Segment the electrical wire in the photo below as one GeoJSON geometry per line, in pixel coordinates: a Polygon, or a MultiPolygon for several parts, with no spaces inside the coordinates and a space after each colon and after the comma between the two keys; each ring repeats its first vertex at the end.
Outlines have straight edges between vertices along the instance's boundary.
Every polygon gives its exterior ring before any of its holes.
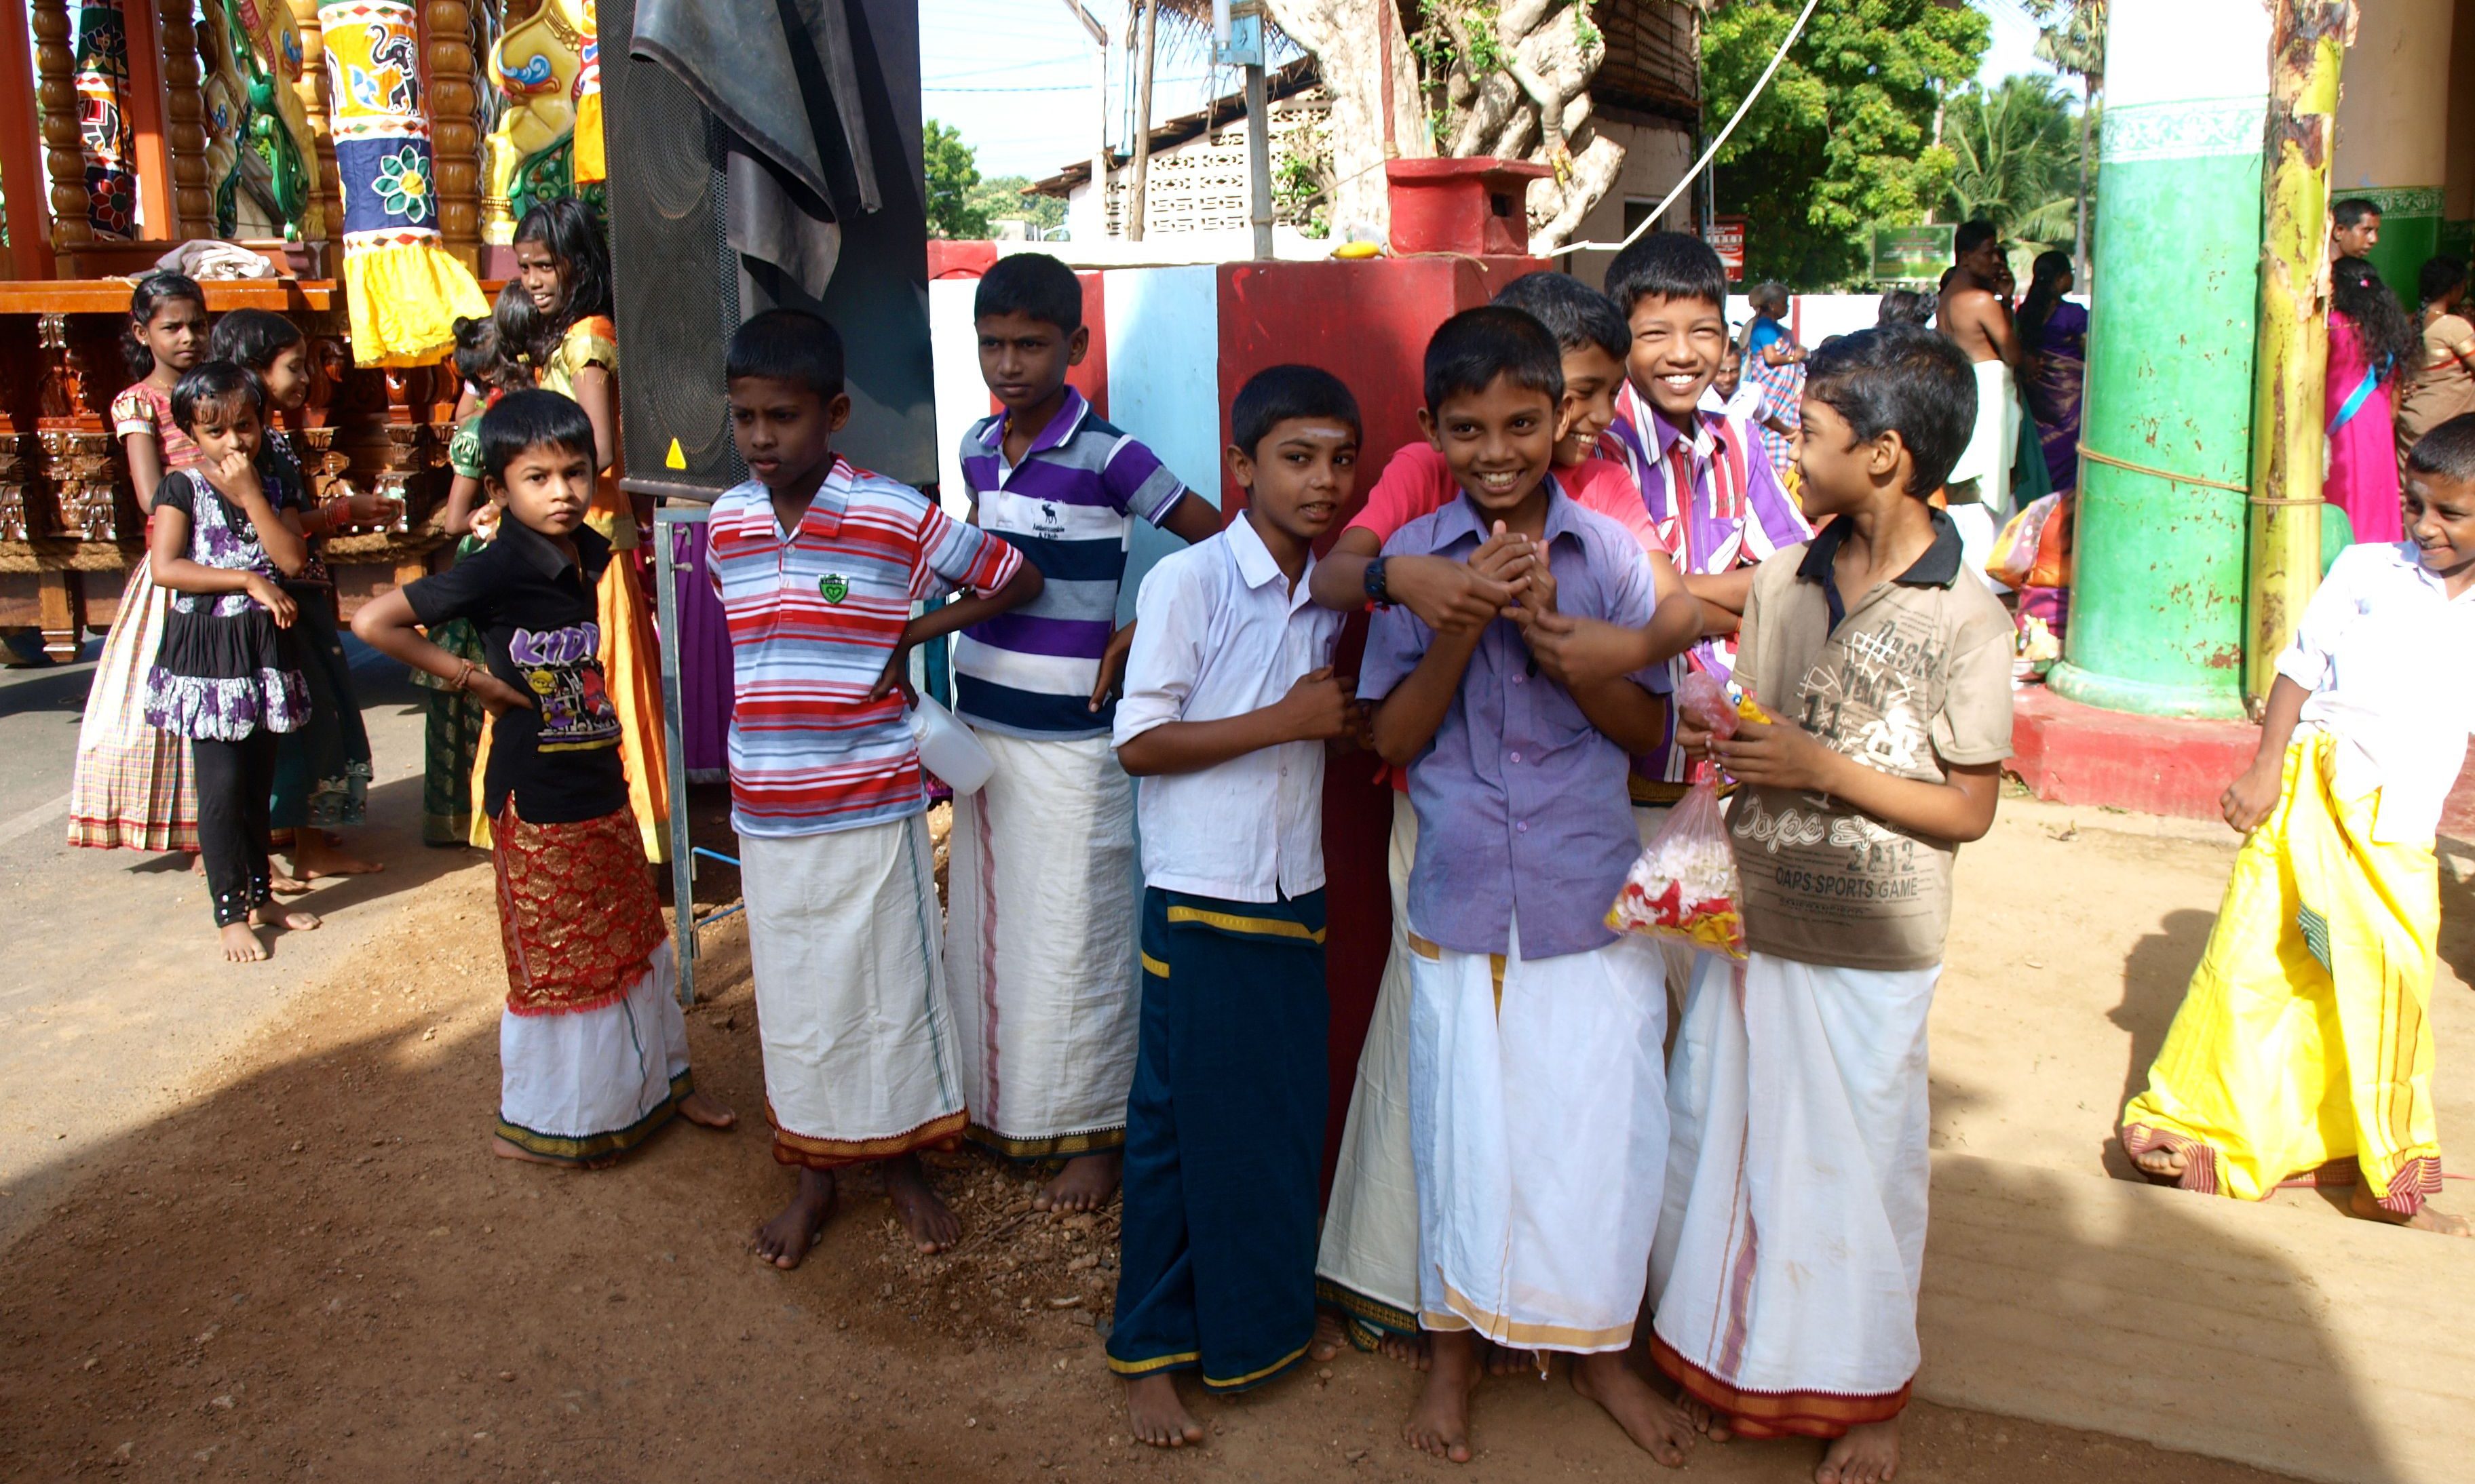
{"type": "Polygon", "coordinates": [[[1654,227],[1677,200],[1705,169],[1769,84],[1818,5],[1820,0],[1808,0],[1769,63],[1731,118],[1692,167],[1682,176],[1673,188],[1631,232],[1616,243],[1584,242],[1564,244],[1556,252],[1594,251],[1621,252],[1654,227]]]}

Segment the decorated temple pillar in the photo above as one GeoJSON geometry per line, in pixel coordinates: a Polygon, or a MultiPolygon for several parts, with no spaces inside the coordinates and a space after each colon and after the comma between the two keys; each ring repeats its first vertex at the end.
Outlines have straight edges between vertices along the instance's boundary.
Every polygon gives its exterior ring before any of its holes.
{"type": "Polygon", "coordinates": [[[325,42],[318,12],[318,0],[287,0],[302,49],[302,74],[295,86],[306,115],[316,159],[313,170],[315,194],[329,238],[329,272],[333,273],[341,257],[341,235],[344,221],[331,124],[325,42]]]}
{"type": "Polygon", "coordinates": [[[2262,149],[2268,84],[2268,17],[2258,0],[2116,0],[2109,10],[2107,92],[2094,275],[2104,290],[2094,304],[2067,657],[2048,679],[2056,694],[2098,707],[2157,715],[2235,718],[2242,716],[2244,551],[2261,232],[2262,149]]]}
{"type": "Polygon", "coordinates": [[[61,254],[70,254],[93,242],[85,178],[85,158],[75,77],[75,55],[66,0],[31,0],[30,21],[35,40],[40,129],[49,182],[54,249],[61,254]]]}
{"type": "Polygon", "coordinates": [[[177,240],[214,235],[214,211],[207,159],[208,145],[202,72],[192,8],[176,0],[159,7],[167,140],[173,182],[174,212],[177,225],[171,235],[177,240]]]}
{"type": "Polygon", "coordinates": [[[481,138],[476,116],[476,61],[471,44],[471,5],[465,0],[429,0],[422,14],[430,91],[435,182],[444,248],[471,268],[478,269],[481,241],[481,138]]]}
{"type": "Polygon", "coordinates": [[[2334,198],[2361,197],[2373,201],[2382,211],[2381,239],[2369,257],[2404,303],[2414,304],[2420,265],[2438,250],[2442,219],[2455,0],[2382,0],[2359,7],[2355,38],[2345,56],[2331,187],[2334,198]]]}

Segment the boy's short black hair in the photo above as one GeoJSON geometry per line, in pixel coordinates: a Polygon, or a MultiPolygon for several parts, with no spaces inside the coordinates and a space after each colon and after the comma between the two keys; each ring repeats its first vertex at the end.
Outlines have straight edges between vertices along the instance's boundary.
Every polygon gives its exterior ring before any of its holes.
{"type": "Polygon", "coordinates": [[[1083,288],[1074,271],[1058,259],[1045,254],[1024,253],[1001,256],[979,280],[973,306],[973,319],[1015,312],[1039,322],[1054,325],[1067,336],[1082,326],[1083,288]]]}
{"type": "Polygon", "coordinates": [[[2468,266],[2463,259],[2441,254],[2429,258],[2423,263],[2418,276],[2418,301],[2427,305],[2444,297],[2452,290],[2463,286],[2467,280],[2468,266]]]}
{"type": "Polygon", "coordinates": [[[1256,456],[1259,445],[1281,422],[1297,419],[1316,419],[1342,423],[1362,438],[1362,419],[1355,397],[1339,378],[1322,368],[1294,364],[1268,367],[1250,377],[1235,398],[1231,411],[1233,444],[1251,457],[1256,456]]]}
{"type": "Polygon", "coordinates": [[[1972,362],[1954,342],[1935,331],[1912,326],[1879,326],[1826,340],[1809,357],[1804,396],[1836,409],[1861,442],[1898,430],[1913,460],[1906,494],[1924,499],[1944,484],[1971,438],[1977,416],[1976,381],[1972,362]]]}
{"type": "Polygon", "coordinates": [[[529,388],[508,392],[483,414],[478,430],[481,463],[489,481],[503,482],[506,467],[515,457],[531,449],[547,447],[580,452],[590,461],[597,455],[594,427],[581,406],[567,397],[551,391],[529,388]]]}
{"type": "Polygon", "coordinates": [[[192,432],[197,414],[204,408],[229,410],[235,401],[244,402],[262,419],[265,411],[265,387],[256,373],[231,359],[212,359],[204,361],[183,375],[172,391],[170,401],[175,424],[183,432],[192,432]]]}
{"type": "Polygon", "coordinates": [[[1938,309],[1936,296],[1917,290],[1895,288],[1886,291],[1881,295],[1877,307],[1877,325],[1885,326],[1899,325],[1922,327],[1928,326],[1938,309]]]}
{"type": "Polygon", "coordinates": [[[1626,319],[1608,297],[1568,274],[1538,271],[1515,280],[1494,297],[1492,304],[1522,309],[1539,321],[1567,352],[1596,345],[1621,364],[1627,357],[1632,336],[1626,319]]]}
{"type": "Polygon", "coordinates": [[[1643,298],[1704,301],[1724,313],[1727,300],[1726,267],[1714,249],[1696,235],[1679,232],[1654,231],[1618,254],[1605,272],[1605,292],[1620,313],[1628,318],[1643,298]]]}
{"type": "Polygon", "coordinates": [[[1424,355],[1423,387],[1426,406],[1431,413],[1439,413],[1443,401],[1451,396],[1481,393],[1500,377],[1510,378],[1517,387],[1543,393],[1552,403],[1560,401],[1564,385],[1560,348],[1546,328],[1525,309],[1491,304],[1461,311],[1444,322],[1431,339],[1424,355]]]}
{"type": "Polygon", "coordinates": [[[1997,237],[1997,229],[1990,220],[1974,219],[1960,225],[1954,232],[1954,259],[1963,258],[1997,237]]]}
{"type": "Polygon", "coordinates": [[[778,380],[803,386],[827,402],[845,391],[845,361],[843,341],[833,326],[820,316],[802,310],[779,308],[761,312],[740,325],[725,346],[725,376],[730,380],[752,377],[778,380]]]}
{"type": "Polygon", "coordinates": [[[2331,213],[2334,225],[2340,228],[2352,228],[2360,225],[2365,216],[2379,217],[2382,213],[2377,204],[2366,198],[2342,198],[2332,205],[2331,213]]]}
{"type": "Polygon", "coordinates": [[[2442,422],[2415,443],[2408,454],[2407,465],[2410,472],[2431,474],[2456,482],[2475,482],[2475,413],[2465,413],[2442,422]]]}

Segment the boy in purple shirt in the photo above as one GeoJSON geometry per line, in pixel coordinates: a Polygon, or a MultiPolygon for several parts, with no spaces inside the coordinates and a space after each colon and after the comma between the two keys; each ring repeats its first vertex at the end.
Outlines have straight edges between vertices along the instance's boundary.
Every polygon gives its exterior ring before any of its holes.
{"type": "Polygon", "coordinates": [[[1419,1205],[1419,1322],[1430,1337],[1433,1367],[1404,1435],[1424,1451],[1466,1462],[1468,1403],[1482,1336],[1508,1349],[1575,1352],[1574,1383],[1661,1462],[1679,1463],[1690,1432],[1683,1416],[1625,1366],[1661,1201],[1667,1136],[1662,1046],[1666,1010],[1662,959],[1649,940],[1613,935],[1602,920],[1639,847],[1627,792],[1628,756],[1659,744],[1667,730],[1664,665],[1568,688],[1553,645],[1529,644],[1541,617],[1555,612],[1640,630],[1656,605],[1648,559],[1622,527],[1563,496],[1550,472],[1563,376],[1557,342],[1527,313],[1490,305],[1447,320],[1426,351],[1424,429],[1447,456],[1462,498],[1397,531],[1384,551],[1461,559],[1515,595],[1510,616],[1437,631],[1399,607],[1377,612],[1361,666],[1360,697],[1375,701],[1374,741],[1386,763],[1407,767],[1421,839],[1408,892],[1411,980],[1410,1121],[1419,1205]]]}

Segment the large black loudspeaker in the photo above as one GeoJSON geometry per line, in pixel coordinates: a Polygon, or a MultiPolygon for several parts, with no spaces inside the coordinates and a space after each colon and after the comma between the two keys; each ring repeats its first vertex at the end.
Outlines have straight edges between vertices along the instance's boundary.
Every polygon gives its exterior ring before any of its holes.
{"type": "MultiPolygon", "coordinates": [[[[608,195],[626,483],[644,492],[706,499],[747,477],[731,445],[724,394],[723,343],[746,315],[775,304],[815,310],[835,324],[844,341],[852,417],[835,448],[857,464],[919,486],[935,482],[937,466],[927,299],[917,0],[826,0],[846,12],[882,207],[840,222],[842,241],[831,280],[819,299],[763,274],[755,302],[743,304],[739,256],[724,240],[728,209],[723,129],[684,83],[658,64],[629,55],[638,0],[600,0],[598,7],[610,178],[608,195]]],[[[779,0],[786,21],[797,7],[779,0]]]]}

